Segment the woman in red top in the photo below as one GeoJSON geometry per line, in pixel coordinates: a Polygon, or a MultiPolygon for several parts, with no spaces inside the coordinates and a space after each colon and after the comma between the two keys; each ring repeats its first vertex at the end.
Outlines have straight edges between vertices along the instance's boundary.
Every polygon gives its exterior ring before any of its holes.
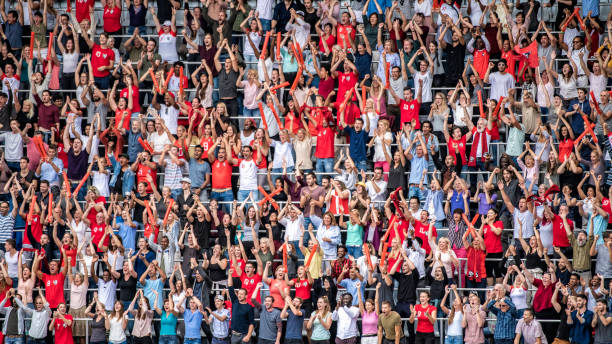
{"type": "Polygon", "coordinates": [[[275,271],[275,278],[270,278],[268,272],[271,267],[271,261],[268,261],[265,266],[262,279],[264,283],[269,284],[270,294],[274,299],[273,307],[279,309],[283,309],[285,302],[281,294],[281,289],[286,296],[290,288],[284,278],[286,271],[285,273],[284,269],[282,265],[278,266],[275,271]]]}
{"type": "Polygon", "coordinates": [[[297,273],[297,278],[292,279],[288,283],[289,286],[295,287],[295,296],[299,297],[303,300],[302,304],[306,314],[312,314],[312,308],[311,289],[314,281],[311,276],[309,271],[306,271],[303,265],[298,268],[297,273]]]}
{"type": "MultiPolygon", "coordinates": [[[[55,245],[59,248],[62,248],[65,252],[67,257],[70,257],[71,261],[71,268],[76,266],[77,259],[78,239],[76,235],[72,235],[68,232],[64,233],[62,240],[60,241],[57,235],[57,221],[54,221],[52,234],[55,245]]],[[[61,266],[64,267],[63,255],[61,255],[61,266]]]]}
{"type": "MultiPolygon", "coordinates": [[[[103,27],[105,32],[110,35],[121,35],[121,0],[102,0],[102,6],[104,7],[103,18],[103,27]]],[[[121,40],[120,36],[116,36],[114,46],[118,49],[121,44],[121,40]]]]}
{"type": "MultiPolygon", "coordinates": [[[[466,286],[469,288],[486,288],[486,282],[487,270],[485,266],[486,248],[485,243],[479,231],[472,229],[466,231],[462,238],[463,244],[467,249],[467,267],[466,286]],[[467,238],[470,233],[472,233],[472,244],[468,242],[467,238]]],[[[480,298],[484,300],[484,292],[478,292],[480,298]]]]}
{"type": "Polygon", "coordinates": [[[258,185],[265,185],[268,165],[267,158],[269,153],[270,143],[270,139],[265,130],[260,128],[256,130],[254,138],[249,144],[253,149],[252,157],[253,156],[253,161],[257,161],[258,155],[261,154],[262,156],[261,162],[257,166],[258,169],[257,174],[258,185]]]}
{"type": "Polygon", "coordinates": [[[464,168],[467,171],[466,146],[467,148],[466,142],[472,137],[472,133],[470,130],[467,134],[463,135],[460,127],[454,126],[452,130],[452,135],[449,135],[447,127],[448,127],[448,117],[446,117],[444,121],[443,132],[446,142],[448,142],[448,154],[454,158],[454,165],[457,165],[457,161],[456,154],[460,155],[462,167],[462,172],[464,168]]]}
{"type": "Polygon", "coordinates": [[[70,344],[74,343],[73,339],[72,330],[73,319],[72,315],[66,313],[66,304],[60,303],[57,308],[57,312],[54,312],[53,318],[49,325],[49,331],[55,330],[54,334],[54,338],[56,343],[70,344]]]}
{"type": "Polygon", "coordinates": [[[421,291],[419,298],[420,303],[416,305],[410,305],[410,309],[411,311],[409,321],[412,325],[416,318],[418,321],[415,338],[419,340],[420,343],[434,344],[434,323],[436,322],[437,308],[433,305],[430,304],[430,295],[428,291],[421,291]]]}
{"type": "Polygon", "coordinates": [[[559,127],[557,127],[556,134],[557,138],[559,142],[558,146],[559,150],[558,156],[558,160],[563,163],[570,155],[574,149],[574,142],[575,136],[573,131],[570,125],[567,121],[563,116],[558,116],[558,119],[564,123],[559,127]]]}
{"type": "MultiPolygon", "coordinates": [[[[317,34],[320,38],[319,43],[319,51],[325,55],[329,55],[333,46],[335,45],[336,41],[336,34],[335,25],[330,22],[326,23],[323,27],[322,31],[321,28],[320,21],[325,17],[321,17],[315,26],[317,34]]],[[[311,51],[316,51],[315,49],[311,51]]]]}
{"type": "MultiPolygon", "coordinates": [[[[116,89],[119,81],[115,79],[115,82],[111,91],[108,96],[108,100],[111,110],[115,111],[115,128],[119,129],[122,128],[128,131],[130,130],[131,120],[131,115],[133,107],[133,90],[130,84],[132,81],[128,81],[128,98],[120,98],[118,102],[115,102],[116,89]]],[[[131,78],[127,78],[127,80],[131,80],[131,78]]]]}
{"type": "Polygon", "coordinates": [[[492,258],[490,262],[488,259],[485,265],[488,278],[488,285],[493,285],[495,276],[499,279],[502,277],[502,272],[499,268],[499,263],[498,258],[502,258],[503,254],[503,250],[501,242],[501,238],[503,227],[503,222],[498,220],[498,212],[494,209],[489,209],[486,216],[482,220],[481,231],[480,235],[484,238],[484,242],[486,249],[486,258],[492,258]]]}

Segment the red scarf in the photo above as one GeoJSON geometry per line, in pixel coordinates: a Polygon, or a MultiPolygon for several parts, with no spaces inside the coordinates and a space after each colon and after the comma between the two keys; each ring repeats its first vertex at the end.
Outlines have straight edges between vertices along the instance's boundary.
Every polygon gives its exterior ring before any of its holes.
{"type": "Polygon", "coordinates": [[[480,144],[481,148],[481,158],[484,163],[485,159],[484,156],[488,151],[487,136],[486,128],[483,132],[479,132],[475,129],[473,136],[473,142],[471,147],[470,156],[468,163],[468,166],[472,167],[476,166],[477,158],[478,145],[480,144]]]}

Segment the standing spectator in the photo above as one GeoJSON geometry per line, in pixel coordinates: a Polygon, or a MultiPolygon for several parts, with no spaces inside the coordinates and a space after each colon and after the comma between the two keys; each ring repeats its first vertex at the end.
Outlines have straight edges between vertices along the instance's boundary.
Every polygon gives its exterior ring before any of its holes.
{"type": "Polygon", "coordinates": [[[526,309],[523,315],[523,318],[518,321],[516,328],[516,335],[514,340],[516,344],[516,342],[522,339],[524,344],[537,344],[535,343],[547,344],[547,341],[542,330],[540,322],[534,319],[534,313],[532,309],[526,309]]]}

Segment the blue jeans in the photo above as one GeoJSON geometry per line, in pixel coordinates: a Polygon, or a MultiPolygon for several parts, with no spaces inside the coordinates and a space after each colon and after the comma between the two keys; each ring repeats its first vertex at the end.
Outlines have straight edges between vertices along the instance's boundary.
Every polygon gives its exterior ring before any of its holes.
{"type": "Polygon", "coordinates": [[[224,207],[224,211],[228,214],[232,206],[229,203],[233,202],[234,198],[233,194],[231,190],[228,190],[223,192],[218,192],[212,191],[211,194],[210,198],[213,199],[217,200],[219,202],[230,202],[228,203],[223,203],[222,206],[224,207]]]}
{"type": "Polygon", "coordinates": [[[162,335],[160,336],[159,337],[159,344],[176,344],[177,342],[177,337],[174,335],[162,335]]]}
{"type": "Polygon", "coordinates": [[[11,171],[16,172],[20,171],[20,162],[18,161],[14,162],[10,161],[6,161],[7,165],[11,171]]]}
{"type": "Polygon", "coordinates": [[[358,171],[364,170],[362,171],[367,171],[367,164],[366,160],[361,160],[363,161],[354,161],[356,167],[358,171]]]}
{"type": "Polygon", "coordinates": [[[243,107],[243,117],[256,118],[258,119],[261,118],[260,115],[258,108],[253,109],[249,109],[245,107],[243,107]]]}
{"type": "MultiPolygon", "coordinates": [[[[487,171],[485,168],[485,163],[481,160],[483,159],[477,159],[476,164],[476,166],[470,167],[469,166],[469,170],[470,172],[483,171],[487,171]]],[[[469,176],[470,184],[472,187],[476,185],[477,185],[477,181],[478,175],[474,173],[470,173],[469,176]]]]}
{"type": "MultiPolygon", "coordinates": [[[[272,181],[273,181],[282,176],[283,169],[281,168],[273,168],[271,171],[271,175],[272,181]]],[[[286,167],[286,172],[288,177],[292,180],[294,180],[293,176],[290,175],[294,172],[294,166],[289,166],[291,167],[286,167]]]]}
{"type": "Polygon", "coordinates": [[[408,198],[410,198],[414,196],[418,197],[421,202],[422,200],[423,202],[424,198],[423,194],[420,188],[416,186],[410,186],[409,189],[409,193],[408,198]]]}
{"type": "Polygon", "coordinates": [[[271,27],[271,20],[264,19],[260,19],[261,25],[262,25],[262,29],[265,33],[265,31],[270,31],[271,27]]]}
{"type": "Polygon", "coordinates": [[[237,197],[238,202],[241,202],[245,200],[249,195],[251,192],[254,199],[256,201],[258,201],[260,199],[258,190],[238,190],[237,197]]]}
{"type": "Polygon", "coordinates": [[[463,336],[459,335],[460,336],[446,336],[445,343],[446,344],[462,344],[463,342],[463,336]]]}
{"type": "MultiPolygon", "coordinates": [[[[141,35],[147,34],[147,27],[145,26],[138,26],[140,36],[141,35]]],[[[127,33],[130,37],[133,33],[136,27],[130,26],[129,25],[127,32],[127,33]]]]}
{"type": "MultiPolygon", "coordinates": [[[[322,159],[317,159],[315,168],[318,173],[324,172],[325,173],[333,173],[334,158],[324,158],[322,159]]],[[[319,184],[321,183],[322,175],[320,174],[318,175],[317,176],[317,180],[319,184]]]]}
{"type": "MultiPolygon", "coordinates": [[[[295,249],[296,247],[296,252],[295,252],[299,260],[300,259],[304,259],[305,257],[302,252],[299,248],[299,241],[290,241],[291,245],[292,243],[295,249]]],[[[308,245],[307,242],[305,243],[306,247],[308,245]]]]}
{"type": "Polygon", "coordinates": [[[362,248],[359,246],[347,246],[347,250],[349,255],[350,255],[354,258],[357,259],[362,256],[362,248]]]}
{"type": "Polygon", "coordinates": [[[201,338],[185,338],[184,340],[184,344],[201,344],[201,338]]]}
{"type": "Polygon", "coordinates": [[[22,337],[14,338],[9,338],[5,337],[4,339],[4,343],[7,344],[23,344],[25,343],[25,339],[22,335],[22,337]]]}
{"type": "MultiPolygon", "coordinates": [[[[244,55],[244,61],[246,65],[246,71],[251,70],[249,69],[257,70],[258,68],[258,57],[254,55],[244,55]]],[[[245,78],[246,80],[246,76],[245,74],[245,78]]]]}
{"type": "Polygon", "coordinates": [[[46,344],[46,340],[44,338],[40,339],[33,338],[28,336],[27,341],[28,344],[46,344]]]}
{"type": "Polygon", "coordinates": [[[96,86],[102,90],[106,90],[109,88],[110,78],[110,74],[109,76],[103,77],[94,77],[94,79],[96,86]]]}
{"type": "MultiPolygon", "coordinates": [[[[83,184],[83,186],[79,189],[78,193],[77,198],[78,201],[83,201],[85,196],[86,196],[87,192],[88,183],[87,182],[83,184]]],[[[76,183],[72,182],[70,183],[74,193],[74,190],[78,185],[80,183],[76,183]]]]}

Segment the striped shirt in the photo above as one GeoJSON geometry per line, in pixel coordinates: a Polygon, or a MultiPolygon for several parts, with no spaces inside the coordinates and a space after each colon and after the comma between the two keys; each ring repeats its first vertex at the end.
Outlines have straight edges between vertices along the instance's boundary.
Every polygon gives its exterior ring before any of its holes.
{"type": "Polygon", "coordinates": [[[180,182],[183,177],[182,170],[181,166],[172,161],[170,158],[166,158],[165,176],[164,181],[164,187],[168,187],[172,190],[181,188],[181,182],[180,182]]]}
{"type": "Polygon", "coordinates": [[[9,213],[5,216],[0,215],[0,242],[6,242],[6,240],[11,239],[14,227],[15,219],[12,215],[12,214],[9,210],[9,213]]]}

